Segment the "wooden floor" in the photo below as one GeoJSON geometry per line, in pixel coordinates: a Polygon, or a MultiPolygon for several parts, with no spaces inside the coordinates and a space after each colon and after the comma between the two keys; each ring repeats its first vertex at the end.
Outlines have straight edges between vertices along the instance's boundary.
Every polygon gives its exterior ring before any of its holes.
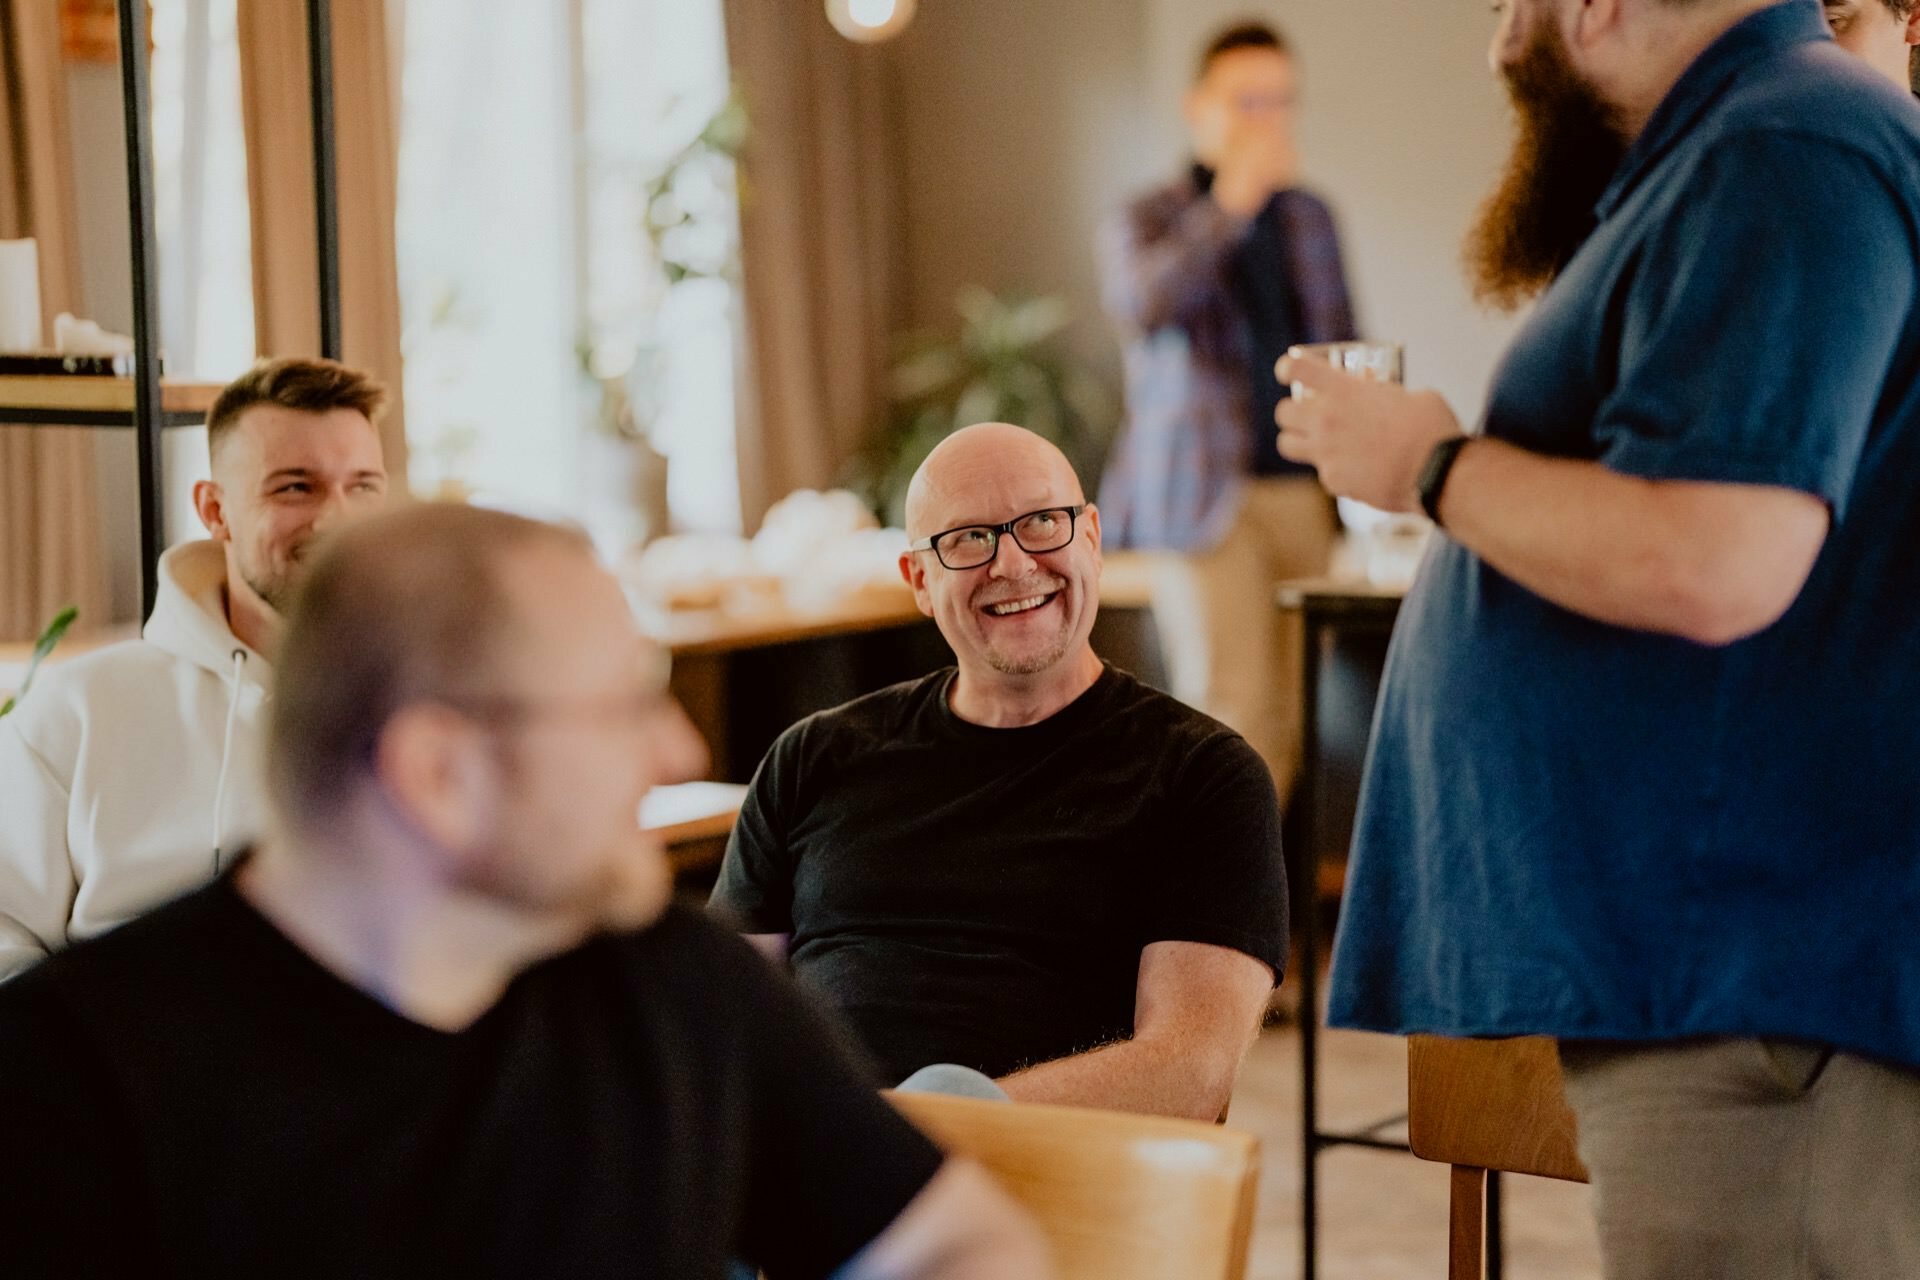
{"type": "MultiPolygon", "coordinates": [[[[1403,1154],[1337,1148],[1320,1159],[1322,1280],[1443,1280],[1445,1269],[1447,1170],[1403,1154]]],[[[1291,1027],[1266,1031],[1243,1067],[1229,1122],[1262,1140],[1260,1207],[1249,1274],[1252,1280],[1296,1280],[1300,1273],[1299,1202],[1298,1039],[1291,1027]]],[[[1597,1280],[1599,1272],[1585,1186],[1512,1176],[1506,1180],[1506,1275],[1512,1280],[1597,1280]]],[[[1328,1032],[1322,1040],[1322,1127],[1356,1127],[1405,1110],[1406,1050],[1401,1039],[1350,1032],[1328,1032]]]]}

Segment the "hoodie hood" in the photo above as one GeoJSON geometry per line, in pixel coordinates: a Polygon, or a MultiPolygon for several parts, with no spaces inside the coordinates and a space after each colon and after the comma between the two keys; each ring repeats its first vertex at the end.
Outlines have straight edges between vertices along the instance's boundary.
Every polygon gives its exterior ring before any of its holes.
{"type": "Polygon", "coordinates": [[[226,613],[226,566],[222,547],[210,538],[178,544],[163,554],[159,567],[159,583],[154,610],[143,629],[143,638],[168,654],[218,676],[223,681],[233,679],[237,668],[241,679],[265,691],[270,669],[264,658],[233,635],[226,613]],[[236,662],[235,653],[243,655],[243,660],[236,662]]]}

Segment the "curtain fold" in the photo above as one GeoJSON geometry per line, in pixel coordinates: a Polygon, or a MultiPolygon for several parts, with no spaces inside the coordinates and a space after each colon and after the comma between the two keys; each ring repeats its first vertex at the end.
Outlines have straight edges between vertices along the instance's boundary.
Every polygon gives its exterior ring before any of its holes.
{"type": "Polygon", "coordinates": [[[853,45],[833,31],[818,4],[783,0],[724,0],[730,63],[749,112],[750,138],[742,160],[742,281],[746,357],[737,433],[742,515],[751,532],[769,505],[794,488],[830,486],[862,445],[884,409],[890,341],[902,316],[897,154],[890,125],[883,63],[877,49],[853,45]]]}
{"type": "MultiPolygon", "coordinates": [[[[53,614],[70,603],[81,610],[79,629],[94,629],[109,622],[109,580],[104,551],[94,435],[89,429],[0,427],[0,641],[32,639],[53,614]]],[[[53,316],[62,310],[80,311],[73,180],[57,5],[47,0],[0,0],[0,238],[36,237],[44,331],[50,341],[53,316]]]]}
{"type": "MultiPolygon", "coordinates": [[[[389,402],[381,427],[389,473],[396,485],[405,485],[406,457],[395,223],[397,191],[397,109],[386,0],[332,0],[333,103],[340,254],[343,360],[375,374],[388,388],[389,402]]],[[[238,31],[251,220],[257,349],[263,355],[311,355],[319,352],[318,279],[305,4],[295,0],[238,0],[238,31]]]]}

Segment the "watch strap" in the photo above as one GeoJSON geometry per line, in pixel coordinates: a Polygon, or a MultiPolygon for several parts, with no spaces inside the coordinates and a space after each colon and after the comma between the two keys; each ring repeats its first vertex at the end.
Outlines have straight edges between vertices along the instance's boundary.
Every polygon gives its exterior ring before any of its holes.
{"type": "Polygon", "coordinates": [[[1438,509],[1448,476],[1461,450],[1472,437],[1463,434],[1442,440],[1436,444],[1430,452],[1417,479],[1416,485],[1420,506],[1436,526],[1443,526],[1438,509]]]}

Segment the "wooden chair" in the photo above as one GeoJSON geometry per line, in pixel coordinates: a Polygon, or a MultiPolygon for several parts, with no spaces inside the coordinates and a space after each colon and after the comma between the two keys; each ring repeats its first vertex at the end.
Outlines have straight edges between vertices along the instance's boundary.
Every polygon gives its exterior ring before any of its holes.
{"type": "Polygon", "coordinates": [[[1033,1105],[925,1094],[888,1094],[894,1105],[945,1148],[979,1162],[1031,1213],[1048,1236],[1062,1280],[1242,1280],[1246,1272],[1258,1174],[1258,1142],[1249,1135],[1203,1123],[1076,1108],[1033,1105]]]}
{"type": "Polygon", "coordinates": [[[1449,1209],[1449,1280],[1481,1280],[1486,1265],[1486,1192],[1488,1171],[1511,1172],[1578,1182],[1587,1182],[1587,1173],[1576,1151],[1575,1118],[1566,1101],[1556,1046],[1549,1038],[1471,1039],[1412,1036],[1409,1051],[1409,1142],[1416,1156],[1452,1166],[1449,1209]]]}

